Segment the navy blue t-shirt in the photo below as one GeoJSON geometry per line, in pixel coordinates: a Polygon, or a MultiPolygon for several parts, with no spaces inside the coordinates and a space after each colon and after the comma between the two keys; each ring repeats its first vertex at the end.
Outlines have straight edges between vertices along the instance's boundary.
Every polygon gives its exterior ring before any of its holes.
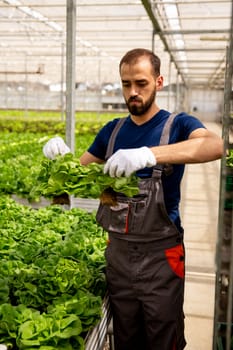
{"type": "MultiPolygon", "coordinates": [[[[138,125],[133,122],[129,115],[117,135],[114,147],[114,152],[120,149],[137,148],[144,146],[152,147],[158,145],[160,140],[161,134],[166,121],[170,114],[167,110],[160,110],[156,115],[147,122],[141,125],[138,125]]],[[[177,226],[180,231],[182,231],[179,213],[180,191],[180,184],[184,171],[184,164],[175,164],[173,167],[173,172],[169,175],[163,175],[162,179],[163,185],[165,203],[168,214],[171,219],[177,226]]],[[[176,143],[182,141],[187,140],[191,132],[199,128],[205,128],[203,124],[196,118],[185,113],[179,113],[175,118],[172,125],[170,133],[169,144],[176,143]]],[[[105,125],[97,135],[94,141],[88,150],[94,156],[104,160],[110,136],[119,118],[116,118],[105,125]]],[[[135,173],[140,177],[150,177],[152,172],[152,168],[146,168],[135,173]]]]}

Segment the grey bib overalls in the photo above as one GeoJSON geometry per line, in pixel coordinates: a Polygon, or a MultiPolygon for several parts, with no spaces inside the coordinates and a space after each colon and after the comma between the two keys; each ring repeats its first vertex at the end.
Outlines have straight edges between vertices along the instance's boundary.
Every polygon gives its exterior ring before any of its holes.
{"type": "MultiPolygon", "coordinates": [[[[182,234],[170,219],[165,209],[161,176],[164,167],[160,166],[154,168],[152,177],[140,180],[139,185],[140,191],[139,195],[129,198],[121,194],[117,195],[117,206],[100,205],[97,212],[97,220],[109,234],[109,243],[105,251],[106,263],[106,276],[113,317],[113,325],[115,350],[181,350],[185,348],[184,329],[183,300],[184,296],[184,251],[182,234]]],[[[170,127],[175,116],[171,114],[166,123],[161,137],[160,144],[168,143],[170,127]]],[[[109,144],[112,150],[116,134],[119,130],[114,130],[109,144]]]]}

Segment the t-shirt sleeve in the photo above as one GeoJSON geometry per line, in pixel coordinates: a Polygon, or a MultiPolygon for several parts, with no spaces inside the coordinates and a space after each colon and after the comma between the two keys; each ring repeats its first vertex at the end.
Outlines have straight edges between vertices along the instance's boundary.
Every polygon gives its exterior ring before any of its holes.
{"type": "Polygon", "coordinates": [[[190,134],[195,130],[201,128],[206,128],[202,122],[197,118],[191,115],[189,115],[185,113],[181,113],[175,118],[176,120],[175,124],[174,122],[174,127],[178,129],[180,132],[180,134],[178,138],[181,140],[186,140],[188,139],[190,134]]]}
{"type": "Polygon", "coordinates": [[[95,156],[95,157],[105,160],[105,157],[109,140],[113,130],[119,118],[117,119],[115,119],[107,123],[97,134],[93,142],[88,149],[88,152],[95,156]]]}

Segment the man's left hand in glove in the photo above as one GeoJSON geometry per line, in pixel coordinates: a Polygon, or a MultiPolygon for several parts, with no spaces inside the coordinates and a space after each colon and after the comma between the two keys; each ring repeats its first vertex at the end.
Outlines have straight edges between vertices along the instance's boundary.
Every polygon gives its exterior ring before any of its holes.
{"type": "Polygon", "coordinates": [[[117,177],[124,176],[129,177],[133,173],[137,171],[146,167],[151,167],[157,165],[156,159],[153,153],[149,148],[144,146],[144,147],[129,149],[120,149],[109,158],[106,163],[104,167],[104,173],[108,173],[112,177],[117,177]]]}

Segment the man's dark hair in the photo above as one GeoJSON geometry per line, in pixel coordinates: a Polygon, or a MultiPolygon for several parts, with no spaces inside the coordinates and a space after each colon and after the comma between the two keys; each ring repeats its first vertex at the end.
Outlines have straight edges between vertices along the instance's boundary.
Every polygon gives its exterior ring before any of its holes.
{"type": "Polygon", "coordinates": [[[136,63],[139,59],[143,57],[143,56],[148,57],[151,63],[153,71],[156,77],[159,75],[160,75],[160,58],[151,51],[147,49],[141,48],[137,48],[129,51],[123,56],[119,64],[119,68],[120,70],[123,63],[128,64],[132,64],[136,63]]]}

